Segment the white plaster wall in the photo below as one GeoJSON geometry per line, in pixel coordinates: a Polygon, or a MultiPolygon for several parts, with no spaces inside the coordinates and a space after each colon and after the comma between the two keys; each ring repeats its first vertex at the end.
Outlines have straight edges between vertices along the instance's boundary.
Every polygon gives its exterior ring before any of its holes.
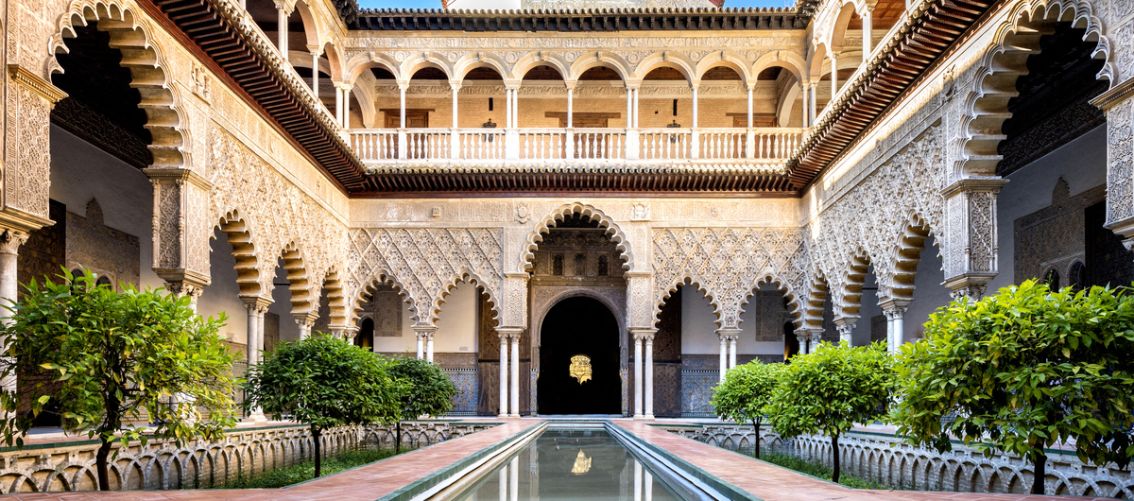
{"type": "Polygon", "coordinates": [[[475,286],[466,282],[462,283],[451,292],[442,307],[437,323],[438,330],[434,338],[434,352],[459,352],[464,353],[477,351],[478,328],[477,309],[478,292],[475,286]]]}
{"type": "MultiPolygon", "coordinates": [[[[400,336],[396,337],[385,337],[375,336],[374,341],[374,351],[382,353],[396,353],[401,354],[416,355],[416,338],[411,327],[410,316],[411,314],[408,303],[402,302],[402,319],[400,336]]],[[[436,343],[440,340],[440,332],[435,339],[435,352],[438,351],[436,343]]]]}
{"type": "Polygon", "coordinates": [[[682,290],[681,299],[681,353],[692,355],[719,354],[719,339],[716,334],[715,319],[712,308],[707,298],[695,288],[685,286],[682,290]]]}
{"type": "Polygon", "coordinates": [[[1002,189],[997,201],[998,219],[999,274],[989,283],[988,290],[989,294],[1001,287],[1015,283],[1014,270],[1014,220],[1050,205],[1052,192],[1058,179],[1062,177],[1068,184],[1072,196],[1106,183],[1106,126],[1100,126],[1009,175],[1008,182],[1002,189]]]}
{"type": "Polygon", "coordinates": [[[51,177],[50,198],[66,204],[67,211],[84,216],[87,204],[93,197],[97,199],[103,211],[105,225],[135,236],[139,239],[140,259],[140,288],[161,287],[165,284],[152,270],[152,218],[153,190],[149,179],[138,169],[123,162],[56,126],[52,125],[50,129],[51,153],[51,177]]]}
{"type": "Polygon", "coordinates": [[[247,344],[247,315],[243,303],[239,298],[239,289],[236,282],[235,261],[232,247],[224,233],[218,230],[214,231],[214,237],[210,242],[210,270],[211,282],[198,300],[198,313],[205,317],[216,316],[224,312],[228,319],[220,331],[224,337],[234,343],[247,344]]]}

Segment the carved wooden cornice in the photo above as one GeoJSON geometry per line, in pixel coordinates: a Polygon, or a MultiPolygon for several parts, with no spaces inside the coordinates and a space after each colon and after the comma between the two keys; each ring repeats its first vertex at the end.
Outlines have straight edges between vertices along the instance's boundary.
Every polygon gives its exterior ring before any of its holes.
{"type": "Polygon", "coordinates": [[[347,193],[365,192],[373,188],[362,165],[339,135],[334,119],[282,58],[271,42],[265,39],[247,19],[243,10],[237,3],[224,0],[139,0],[139,4],[177,36],[181,35],[189,48],[203,53],[204,62],[225,79],[269,120],[275,122],[284,134],[315,163],[327,171],[347,193]]]}
{"type": "Polygon", "coordinates": [[[924,0],[904,18],[895,33],[856,77],[848,82],[805,138],[795,158],[788,163],[792,184],[801,192],[830,164],[855,143],[887,112],[891,105],[900,101],[944,56],[986,14],[997,0],[924,0]]]}
{"type": "Polygon", "coordinates": [[[806,28],[808,17],[788,9],[750,8],[731,9],[695,8],[613,8],[609,9],[567,9],[511,11],[491,10],[389,9],[360,11],[354,23],[347,23],[353,29],[390,31],[397,30],[463,31],[478,32],[522,31],[590,32],[680,30],[714,30],[801,29],[806,28]]]}

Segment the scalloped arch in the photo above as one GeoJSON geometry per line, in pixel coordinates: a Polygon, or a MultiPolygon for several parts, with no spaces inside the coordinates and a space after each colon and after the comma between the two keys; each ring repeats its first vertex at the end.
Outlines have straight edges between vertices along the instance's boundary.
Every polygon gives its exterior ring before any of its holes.
{"type": "Polygon", "coordinates": [[[357,321],[362,310],[378,287],[387,286],[399,294],[402,298],[404,303],[409,306],[411,325],[419,325],[421,317],[415,300],[409,293],[403,283],[392,274],[383,269],[372,274],[366,282],[360,285],[358,291],[354,295],[348,314],[348,325],[354,325],[357,321]]]}
{"type": "Polygon", "coordinates": [[[462,270],[458,275],[451,277],[435,296],[432,302],[429,320],[429,325],[435,326],[440,316],[441,310],[447,299],[454,289],[463,283],[473,285],[487,301],[493,313],[493,318],[498,328],[501,319],[500,304],[494,291],[488,285],[489,283],[474,273],[462,270]]]}
{"type": "Polygon", "coordinates": [[[705,281],[687,274],[681,278],[673,281],[664,289],[665,291],[660,298],[655,298],[653,310],[653,326],[657,326],[663,308],[677,290],[686,287],[691,287],[698,291],[709,302],[714,318],[714,325],[716,329],[720,329],[723,325],[723,309],[720,302],[715,295],[703,285],[705,281]]]}
{"type": "Polygon", "coordinates": [[[262,290],[259,273],[259,259],[256,252],[255,240],[250,226],[243,218],[237,209],[226,212],[215,227],[225,235],[233,249],[232,253],[235,260],[236,281],[241,296],[248,296],[252,297],[260,295],[262,290]]]}
{"type": "Polygon", "coordinates": [[[288,283],[288,289],[291,295],[291,314],[302,314],[317,311],[317,306],[312,303],[312,289],[313,285],[307,267],[306,261],[297,243],[293,241],[285,245],[279,257],[283,260],[283,267],[288,283]]]}
{"type": "Polygon", "coordinates": [[[577,202],[561,206],[542,220],[538,222],[534,230],[528,235],[526,251],[522,254],[520,268],[527,272],[531,271],[538,244],[542,241],[543,235],[548,233],[550,229],[569,216],[578,215],[588,220],[596,222],[600,228],[606,228],[605,234],[614,244],[623,263],[623,270],[631,270],[633,257],[625,234],[613,220],[602,211],[590,205],[577,202]]]}
{"type": "MultiPolygon", "coordinates": [[[[897,300],[913,300],[915,288],[916,271],[926,247],[926,242],[935,235],[932,229],[923,217],[918,214],[914,214],[906,221],[902,223],[896,232],[897,236],[894,246],[894,272],[889,281],[889,287],[890,297],[897,300]]],[[[940,256],[940,246],[936,245],[936,251],[940,256]]]]}
{"type": "Polygon", "coordinates": [[[191,159],[187,147],[191,142],[188,131],[182,127],[188,122],[183,115],[179,94],[167,74],[168,67],[159,47],[154,44],[149,25],[135,17],[132,11],[119,0],[75,0],[61,17],[55,34],[50,43],[50,55],[45,65],[45,72],[49,79],[51,74],[64,72],[55,55],[61,52],[70,53],[65,40],[77,36],[74,26],[86,26],[93,22],[99,22],[99,30],[109,34],[109,46],[124,53],[120,65],[131,72],[130,87],[139,91],[143,97],[138,106],[146,113],[147,120],[144,126],[151,134],[152,138],[148,148],[154,158],[151,167],[164,168],[191,168],[191,159]]]}
{"type": "Polygon", "coordinates": [[[789,282],[781,278],[773,272],[769,271],[762,274],[747,291],[739,306],[737,316],[737,322],[738,326],[742,324],[742,317],[751,299],[763,284],[769,284],[777,288],[784,296],[787,300],[787,310],[792,319],[792,323],[795,328],[803,327],[804,321],[804,309],[799,294],[794,290],[789,282]]]}
{"type": "Polygon", "coordinates": [[[1040,51],[1040,38],[1046,25],[1061,22],[1070,22],[1075,28],[1085,29],[1084,42],[1097,44],[1091,57],[1105,61],[1096,79],[1106,79],[1113,87],[1117,74],[1111,56],[1111,44],[1103,33],[1101,21],[1093,14],[1092,6],[1085,0],[1030,0],[1013,7],[1007,22],[999,27],[992,46],[977,66],[974,89],[965,96],[963,108],[965,114],[961,119],[960,128],[964,133],[959,145],[958,159],[953,168],[953,177],[995,175],[996,167],[1002,157],[998,152],[998,146],[1005,137],[1002,131],[1003,124],[1011,115],[1008,110],[1008,101],[1017,95],[1016,80],[1027,71],[1027,57],[1040,51]]]}
{"type": "Polygon", "coordinates": [[[823,317],[826,303],[830,295],[830,287],[829,283],[821,271],[816,271],[812,276],[808,283],[808,290],[802,306],[803,314],[803,327],[815,329],[823,329],[823,317]]]}

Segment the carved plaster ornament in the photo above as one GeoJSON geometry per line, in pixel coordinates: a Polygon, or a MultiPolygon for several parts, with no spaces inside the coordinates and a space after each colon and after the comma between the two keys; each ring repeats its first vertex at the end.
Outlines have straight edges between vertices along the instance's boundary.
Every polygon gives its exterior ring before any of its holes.
{"type": "Polygon", "coordinates": [[[521,224],[525,224],[529,221],[530,217],[530,210],[528,206],[524,204],[516,205],[515,212],[515,218],[516,222],[521,224]]]}
{"type": "Polygon", "coordinates": [[[632,216],[633,220],[640,221],[646,220],[650,217],[650,212],[649,207],[645,204],[640,202],[634,204],[632,208],[632,216]]]}

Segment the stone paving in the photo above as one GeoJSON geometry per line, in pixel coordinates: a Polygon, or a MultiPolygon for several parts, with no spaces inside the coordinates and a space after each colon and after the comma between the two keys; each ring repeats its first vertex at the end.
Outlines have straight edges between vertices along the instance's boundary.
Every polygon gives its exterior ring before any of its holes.
{"type": "MultiPolygon", "coordinates": [[[[206,490],[60,493],[16,495],[13,499],[36,501],[120,500],[125,501],[214,501],[221,500],[276,501],[306,500],[319,501],[370,501],[392,492],[456,462],[470,454],[502,441],[540,423],[540,419],[507,419],[499,426],[463,437],[440,443],[345,472],[281,489],[206,490]]],[[[862,490],[852,489],[673,434],[643,421],[616,419],[613,423],[642,439],[679,457],[693,465],[764,500],[833,500],[848,501],[888,499],[903,501],[934,500],[995,501],[1071,499],[1029,495],[862,490]]]]}

